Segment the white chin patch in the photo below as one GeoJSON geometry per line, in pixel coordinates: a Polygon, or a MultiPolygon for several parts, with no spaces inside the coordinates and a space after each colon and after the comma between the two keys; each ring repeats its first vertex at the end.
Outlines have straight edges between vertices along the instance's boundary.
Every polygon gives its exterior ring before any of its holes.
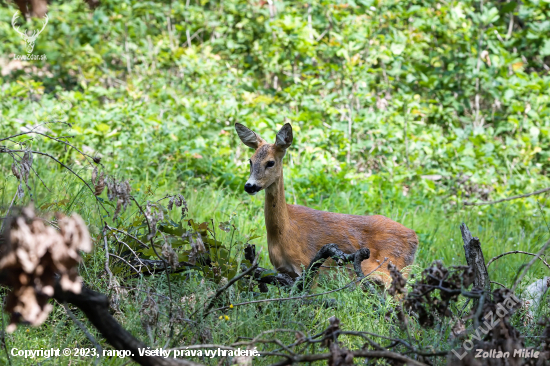
{"type": "Polygon", "coordinates": [[[253,196],[257,194],[259,192],[255,192],[254,193],[250,193],[248,194],[253,196]]]}

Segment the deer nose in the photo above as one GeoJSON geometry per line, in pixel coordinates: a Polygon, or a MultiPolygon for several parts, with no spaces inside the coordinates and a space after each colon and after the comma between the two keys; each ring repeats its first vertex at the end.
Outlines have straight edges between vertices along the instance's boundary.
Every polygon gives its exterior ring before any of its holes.
{"type": "Polygon", "coordinates": [[[255,184],[252,184],[247,182],[244,187],[244,188],[247,193],[252,194],[258,192],[261,188],[255,184]]]}

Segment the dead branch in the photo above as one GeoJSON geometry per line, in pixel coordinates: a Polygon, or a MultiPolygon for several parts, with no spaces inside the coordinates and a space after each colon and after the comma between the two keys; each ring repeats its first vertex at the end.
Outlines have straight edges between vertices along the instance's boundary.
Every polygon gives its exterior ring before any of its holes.
{"type": "Polygon", "coordinates": [[[392,345],[401,344],[407,348],[413,353],[422,356],[430,357],[439,356],[444,356],[448,354],[448,351],[422,351],[416,348],[406,341],[402,339],[384,336],[379,334],[368,332],[358,332],[344,331],[340,331],[341,334],[345,334],[361,336],[365,337],[367,335],[392,341],[392,345]]]}
{"type": "MultiPolygon", "coordinates": [[[[537,256],[537,254],[523,251],[521,251],[515,250],[517,251],[512,251],[506,252],[494,257],[490,260],[489,261],[486,266],[489,267],[490,264],[500,258],[507,255],[512,254],[524,254],[533,256],[537,256]]],[[[539,256],[538,258],[550,269],[550,264],[547,263],[543,258],[539,256]]]]}
{"type": "Polygon", "coordinates": [[[112,253],[108,253],[108,256],[110,256],[114,257],[118,259],[127,265],[135,271],[133,272],[140,273],[135,267],[123,258],[119,256],[112,253]]]}
{"type": "Polygon", "coordinates": [[[285,274],[281,273],[277,273],[277,275],[267,275],[264,273],[269,273],[273,271],[261,267],[255,269],[254,274],[254,279],[261,284],[268,284],[285,287],[290,287],[294,284],[294,280],[289,276],[285,274]]]}
{"type": "MultiPolygon", "coordinates": [[[[423,366],[427,366],[427,364],[417,361],[401,354],[389,351],[378,351],[359,350],[355,351],[348,351],[355,358],[366,358],[389,359],[402,362],[408,365],[423,366]]],[[[272,366],[282,366],[297,363],[302,363],[311,362],[329,359],[333,357],[333,353],[325,353],[321,354],[301,355],[290,356],[292,355],[280,354],[287,359],[271,365],[272,366]]]]}
{"type": "MultiPolygon", "coordinates": [[[[312,280],[312,274],[316,274],[323,263],[326,259],[331,258],[335,259],[339,265],[349,262],[353,262],[358,278],[340,288],[317,294],[283,298],[266,299],[233,304],[232,306],[240,306],[250,304],[265,302],[299,300],[303,300],[343,290],[361,281],[374,272],[387,261],[387,258],[375,269],[368,274],[364,275],[361,268],[362,261],[369,258],[370,252],[368,248],[362,248],[356,252],[351,254],[346,254],[339,249],[336,244],[328,244],[320,249],[302,276],[294,280],[288,276],[279,274],[276,276],[268,276],[270,279],[263,281],[263,283],[269,283],[290,286],[296,285],[300,291],[311,284],[312,280]]],[[[245,258],[250,261],[251,255],[255,255],[255,246],[249,244],[245,249],[245,258]]],[[[269,270],[261,268],[254,271],[254,277],[259,276],[262,281],[262,274],[269,270]]],[[[208,311],[203,315],[206,316],[216,311],[230,309],[229,305],[208,311]]],[[[368,287],[369,291],[374,291],[372,288],[368,287]]]]}
{"type": "MultiPolygon", "coordinates": [[[[83,221],[77,214],[68,218],[58,213],[59,232],[50,226],[45,226],[42,220],[36,218],[32,206],[21,210],[20,215],[8,218],[8,223],[0,251],[0,284],[10,287],[7,310],[12,316],[12,322],[8,330],[15,330],[17,320],[23,319],[36,326],[44,322],[52,308],[48,301],[51,297],[63,304],[70,303],[81,309],[91,322],[117,350],[131,350],[133,359],[143,365],[179,365],[194,366],[199,364],[188,361],[140,355],[140,350],[147,348],[145,344],[135,338],[118,323],[110,313],[108,297],[83,286],[76,269],[81,260],[79,251],[91,251],[91,238],[83,221]]],[[[77,324],[89,338],[93,339],[78,320],[77,324]]],[[[72,314],[66,306],[68,314],[72,314]]]]}
{"type": "Polygon", "coordinates": [[[105,264],[104,266],[105,270],[109,276],[109,288],[111,288],[115,283],[113,274],[110,269],[109,262],[110,253],[109,252],[108,243],[106,233],[106,229],[104,226],[103,232],[103,236],[105,255],[105,264]]]}
{"type": "Polygon", "coordinates": [[[24,134],[37,134],[45,137],[52,140],[59,142],[68,146],[75,150],[82,155],[91,166],[93,166],[92,162],[96,162],[99,163],[98,159],[100,160],[99,158],[93,157],[85,153],[73,145],[66,141],[60,139],[63,138],[72,138],[75,136],[64,136],[60,138],[48,135],[49,134],[42,133],[33,129],[23,133],[24,134]]]}
{"type": "Polygon", "coordinates": [[[353,262],[355,271],[359,279],[363,279],[365,277],[362,271],[361,266],[362,261],[368,259],[370,256],[370,250],[367,248],[361,248],[356,252],[348,255],[338,248],[337,244],[332,243],[326,245],[321,248],[312,260],[307,268],[302,275],[296,281],[297,288],[301,291],[311,285],[313,278],[319,270],[323,263],[330,258],[334,259],[338,265],[344,265],[342,264],[353,262]]]}
{"type": "MultiPolygon", "coordinates": [[[[295,285],[301,291],[308,287],[312,282],[314,277],[327,259],[331,258],[335,260],[338,265],[353,262],[354,269],[360,281],[372,273],[365,276],[362,271],[361,265],[362,261],[369,258],[370,252],[368,248],[363,248],[352,254],[347,254],[340,250],[336,244],[327,244],[321,248],[312,260],[307,268],[301,276],[295,279],[292,278],[286,274],[280,273],[276,275],[265,275],[273,271],[262,268],[257,268],[254,273],[254,279],[262,285],[269,284],[286,287],[291,287],[295,285]]],[[[256,255],[255,246],[249,244],[245,249],[245,259],[252,262],[256,255]]],[[[377,269],[386,262],[387,258],[376,268],[377,269]]]]}
{"type": "Polygon", "coordinates": [[[145,266],[149,272],[150,274],[150,271],[148,267],[128,244],[121,240],[117,237],[116,233],[113,233],[113,235],[118,243],[120,243],[124,245],[129,249],[136,259],[137,262],[139,262],[140,268],[141,270],[141,266],[145,266]]]}
{"type": "Polygon", "coordinates": [[[102,294],[85,287],[83,287],[80,294],[62,290],[58,282],[55,287],[54,298],[61,302],[66,302],[74,305],[80,309],[113,347],[120,350],[129,350],[133,354],[132,358],[141,365],[162,366],[173,366],[177,365],[190,366],[199,366],[200,364],[190,361],[180,359],[149,356],[140,356],[140,350],[147,348],[147,345],[135,338],[125,329],[121,326],[111,314],[109,310],[109,302],[107,297],[102,294]]]}
{"type": "Polygon", "coordinates": [[[91,238],[84,222],[80,216],[73,214],[70,218],[58,213],[57,218],[59,225],[59,232],[50,226],[44,225],[43,221],[36,218],[33,205],[21,209],[19,215],[6,219],[8,223],[3,238],[0,242],[0,272],[4,284],[11,288],[7,298],[6,311],[11,314],[11,322],[7,329],[8,333],[14,331],[19,320],[23,320],[37,326],[43,323],[53,307],[47,301],[54,293],[54,273],[58,274],[60,284],[65,290],[79,292],[81,288],[81,281],[76,268],[81,260],[80,251],[90,252],[92,248],[91,238]]]}
{"type": "Polygon", "coordinates": [[[474,269],[474,288],[485,290],[489,290],[490,284],[489,277],[480,243],[479,238],[473,237],[466,224],[462,223],[460,227],[464,244],[465,255],[468,265],[474,269]]]}
{"type": "MultiPolygon", "coordinates": [[[[266,284],[285,287],[292,287],[296,281],[288,275],[282,273],[278,273],[275,275],[266,275],[266,273],[273,273],[273,271],[259,267],[255,269],[253,277],[259,283],[260,291],[263,292],[268,292],[266,284]]],[[[249,244],[244,249],[245,256],[244,254],[245,259],[251,263],[255,260],[256,256],[256,250],[255,245],[249,244]]]]}
{"type": "Polygon", "coordinates": [[[146,249],[149,248],[147,244],[146,244],[135,236],[125,231],[121,230],[117,228],[110,227],[110,226],[106,224],[105,226],[106,226],[108,230],[116,231],[129,237],[135,240],[139,243],[141,247],[146,248],[146,249]]]}
{"type": "Polygon", "coordinates": [[[97,341],[89,332],[86,328],[84,324],[77,319],[66,303],[62,303],[63,306],[66,312],[73,321],[82,331],[86,336],[88,339],[94,346],[99,354],[103,354],[103,350],[101,346],[97,341]]]}
{"type": "Polygon", "coordinates": [[[480,202],[475,203],[471,202],[464,202],[465,207],[466,206],[478,206],[494,204],[517,199],[529,197],[531,196],[541,194],[550,191],[550,186],[549,188],[545,188],[531,193],[520,195],[510,197],[494,201],[480,202]]]}
{"type": "Polygon", "coordinates": [[[548,240],[542,247],[532,260],[523,269],[521,273],[516,280],[512,288],[513,293],[521,281],[524,277],[528,270],[534,263],[546,250],[550,245],[550,240],[548,240]]]}
{"type": "Polygon", "coordinates": [[[407,365],[424,365],[424,364],[399,353],[390,351],[368,337],[370,335],[394,341],[390,348],[400,343],[405,345],[414,354],[426,357],[446,356],[449,352],[441,351],[423,352],[411,346],[405,341],[366,332],[341,331],[340,326],[340,320],[334,316],[329,319],[330,325],[324,331],[313,336],[306,336],[303,332],[292,329],[273,329],[262,332],[255,337],[251,341],[237,342],[230,345],[234,347],[247,346],[247,348],[251,347],[258,343],[265,344],[276,344],[282,347],[279,349],[267,352],[260,352],[260,356],[264,356],[284,357],[284,360],[271,365],[288,365],[301,362],[306,362],[319,361],[330,357],[329,365],[353,365],[353,357],[366,358],[381,358],[405,361],[407,365]],[[357,336],[365,339],[376,349],[372,351],[365,349],[353,351],[341,348],[341,344],[337,341],[340,335],[357,336]],[[293,351],[294,347],[298,345],[306,345],[303,350],[307,349],[308,344],[312,344],[320,343],[322,347],[328,347],[331,352],[328,354],[320,354],[300,355],[293,351]],[[296,334],[297,341],[289,345],[285,345],[278,338],[268,339],[262,339],[262,336],[268,334],[279,334],[282,332],[290,332],[296,334]],[[347,362],[334,362],[343,355],[347,362]],[[407,360],[394,358],[400,356],[407,358],[407,360]],[[287,353],[281,353],[284,349],[287,353]]]}
{"type": "MultiPolygon", "coordinates": [[[[145,218],[147,223],[149,234],[149,238],[151,245],[151,247],[158,258],[163,261],[164,269],[166,276],[169,294],[170,299],[172,300],[172,293],[170,275],[168,269],[169,264],[166,259],[161,257],[158,253],[154,245],[154,240],[153,242],[154,237],[153,232],[156,232],[156,222],[154,223],[155,227],[150,227],[152,226],[149,218],[141,206],[133,196],[129,196],[129,199],[133,200],[140,211],[145,218]]],[[[169,306],[169,318],[172,319],[172,301],[170,301],[169,306]]],[[[172,326],[170,332],[170,338],[172,335],[172,326]]]]}
{"type": "Polygon", "coordinates": [[[196,345],[193,345],[178,347],[173,348],[169,349],[170,351],[177,350],[189,350],[198,349],[213,348],[217,348],[229,350],[235,350],[235,348],[230,346],[217,344],[200,344],[196,345]]]}
{"type": "Polygon", "coordinates": [[[27,152],[48,157],[53,160],[59,164],[64,168],[70,172],[84,183],[93,194],[96,199],[96,201],[105,211],[109,216],[109,213],[102,203],[99,198],[95,196],[95,189],[89,185],[89,183],[73,170],[71,168],[60,161],[55,157],[50,154],[38,151],[30,150],[17,150],[9,149],[4,146],[0,146],[0,153],[27,152]]]}
{"type": "Polygon", "coordinates": [[[130,262],[137,267],[141,266],[145,266],[148,268],[148,272],[138,271],[136,275],[149,275],[169,270],[169,273],[179,273],[187,270],[190,268],[198,269],[199,267],[188,262],[182,261],[178,262],[178,268],[167,267],[167,269],[164,265],[164,261],[160,260],[152,260],[140,258],[139,261],[135,260],[131,260],[130,262]]]}
{"type": "MultiPolygon", "coordinates": [[[[339,288],[321,293],[306,295],[292,297],[280,298],[276,298],[257,300],[245,302],[234,304],[231,305],[234,307],[241,306],[251,304],[263,303],[268,302],[278,302],[294,300],[303,300],[320,296],[344,290],[356,284],[362,280],[361,277],[360,279],[356,279],[350,282],[344,286],[339,288]]],[[[216,308],[205,314],[205,316],[217,311],[226,310],[232,308],[229,306],[223,306],[225,307],[216,308]]]]}

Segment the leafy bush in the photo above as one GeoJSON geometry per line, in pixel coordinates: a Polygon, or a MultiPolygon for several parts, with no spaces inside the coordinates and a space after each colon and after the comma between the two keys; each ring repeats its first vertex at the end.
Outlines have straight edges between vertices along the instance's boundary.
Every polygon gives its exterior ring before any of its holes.
{"type": "MultiPolygon", "coordinates": [[[[247,152],[237,143],[232,128],[234,121],[244,123],[271,139],[280,124],[292,122],[297,136],[290,161],[293,189],[306,195],[359,184],[370,199],[381,190],[390,190],[399,185],[431,195],[447,195],[448,188],[454,187],[455,200],[467,196],[480,198],[534,189],[547,182],[546,174],[550,166],[549,139],[547,58],[550,53],[546,35],[546,2],[508,3],[467,1],[436,2],[364,1],[343,3],[279,1],[273,3],[240,1],[171,3],[103,1],[93,13],[81,0],[50,4],[50,22],[36,44],[35,54],[47,54],[47,61],[26,63],[4,58],[1,94],[3,131],[47,120],[71,122],[79,143],[112,158],[108,164],[125,160],[122,172],[145,181],[157,175],[156,185],[162,186],[174,178],[192,185],[207,181],[234,189],[241,186],[247,152]],[[136,170],[127,157],[143,162],[146,169],[136,170]],[[467,184],[458,185],[466,176],[467,184]]],[[[9,24],[13,9],[0,9],[1,55],[21,54],[22,41],[9,24]]]]}

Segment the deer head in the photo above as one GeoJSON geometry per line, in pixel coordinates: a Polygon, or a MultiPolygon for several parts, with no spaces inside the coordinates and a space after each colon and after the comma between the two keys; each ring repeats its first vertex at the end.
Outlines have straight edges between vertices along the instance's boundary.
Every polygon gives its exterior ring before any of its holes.
{"type": "Polygon", "coordinates": [[[40,31],[32,30],[29,35],[28,32],[23,32],[19,30],[19,26],[16,25],[16,19],[19,17],[20,13],[18,10],[12,17],[12,25],[15,31],[20,34],[23,39],[26,43],[26,49],[27,53],[32,53],[36,40],[38,36],[45,28],[48,22],[48,15],[46,14],[44,18],[44,25],[40,31]]]}
{"type": "Polygon", "coordinates": [[[282,161],[287,149],[291,144],[293,140],[292,128],[290,124],[286,123],[277,134],[275,144],[269,144],[253,131],[241,124],[236,123],[235,126],[238,136],[245,145],[255,150],[255,152],[249,161],[250,165],[250,176],[244,188],[247,193],[253,195],[273,184],[282,175],[282,161]]]}

